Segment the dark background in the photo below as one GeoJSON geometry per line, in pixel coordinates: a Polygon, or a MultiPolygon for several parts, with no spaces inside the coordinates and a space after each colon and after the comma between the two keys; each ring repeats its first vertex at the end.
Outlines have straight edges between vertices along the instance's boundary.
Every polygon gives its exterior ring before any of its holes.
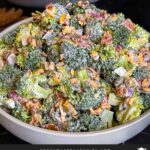
{"type": "MultiPolygon", "coordinates": [[[[126,15],[124,16],[131,18],[132,21],[142,26],[150,32],[150,0],[98,0],[100,1],[95,4],[100,8],[102,9],[106,9],[111,13],[118,12],[122,12],[126,15]]],[[[2,127],[0,125],[0,144],[26,144],[25,142],[12,135],[12,134],[7,131],[2,127]]],[[[150,126],[145,129],[145,130],[135,137],[121,144],[149,144],[150,142],[150,126]]],[[[9,8],[10,7],[15,7],[17,8],[19,6],[16,6],[4,0],[0,0],[0,7],[5,7],[9,8]]],[[[24,11],[24,15],[26,16],[30,16],[31,12],[38,8],[31,8],[21,7],[24,11]]],[[[38,10],[40,10],[39,8],[38,10]]],[[[35,1],[36,3],[36,0],[35,1]]]]}

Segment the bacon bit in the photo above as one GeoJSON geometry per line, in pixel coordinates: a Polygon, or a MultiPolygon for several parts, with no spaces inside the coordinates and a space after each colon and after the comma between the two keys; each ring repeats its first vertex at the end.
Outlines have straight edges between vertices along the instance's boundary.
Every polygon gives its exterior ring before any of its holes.
{"type": "Polygon", "coordinates": [[[48,66],[49,70],[53,70],[51,71],[55,70],[55,66],[54,62],[50,62],[49,67],[48,66]]]}
{"type": "Polygon", "coordinates": [[[129,19],[127,19],[123,21],[122,24],[124,26],[131,31],[135,30],[134,29],[134,23],[129,19]]]}
{"type": "Polygon", "coordinates": [[[44,69],[39,69],[35,71],[35,74],[39,75],[43,73],[44,73],[44,69]]]}
{"type": "Polygon", "coordinates": [[[48,4],[46,7],[46,11],[51,17],[55,16],[55,11],[56,9],[54,5],[52,4],[48,4]]]}
{"type": "Polygon", "coordinates": [[[106,32],[105,32],[101,40],[101,44],[103,45],[107,45],[112,43],[112,36],[110,32],[108,31],[106,32]]]}
{"type": "Polygon", "coordinates": [[[99,58],[98,52],[94,51],[91,51],[91,56],[94,60],[98,60],[99,58]]]}
{"type": "Polygon", "coordinates": [[[4,62],[2,58],[0,58],[0,70],[3,68],[4,64],[4,62]]]}
{"type": "Polygon", "coordinates": [[[148,88],[150,85],[150,81],[149,83],[148,79],[144,79],[142,82],[142,88],[148,88]]]}
{"type": "Polygon", "coordinates": [[[88,41],[89,36],[85,35],[84,35],[82,36],[81,36],[77,38],[73,39],[73,40],[79,47],[84,48],[88,48],[90,45],[89,39],[88,41]]]}
{"type": "Polygon", "coordinates": [[[41,103],[38,101],[35,102],[31,101],[27,101],[25,104],[26,109],[30,111],[32,114],[37,113],[40,109],[41,107],[41,103]]]}
{"type": "Polygon", "coordinates": [[[77,78],[74,78],[70,79],[70,80],[73,85],[77,83],[78,81],[78,79],[77,78]]]}
{"type": "Polygon", "coordinates": [[[62,29],[63,34],[71,34],[75,33],[75,27],[71,26],[67,26],[63,27],[63,31],[62,29]]]}
{"type": "Polygon", "coordinates": [[[100,85],[100,84],[92,80],[87,81],[89,82],[89,84],[93,87],[91,88],[97,89],[100,85]]]}
{"type": "Polygon", "coordinates": [[[64,24],[65,25],[69,25],[69,23],[70,15],[68,14],[62,14],[59,20],[59,22],[62,26],[64,24]]]}
{"type": "Polygon", "coordinates": [[[88,7],[89,5],[89,1],[78,1],[77,5],[80,7],[84,9],[88,7]]]}
{"type": "Polygon", "coordinates": [[[78,23],[82,26],[83,26],[87,23],[86,16],[83,14],[79,14],[77,15],[78,23]]]}
{"type": "Polygon", "coordinates": [[[144,91],[149,92],[150,92],[150,88],[143,88],[144,91]]]}
{"type": "Polygon", "coordinates": [[[111,21],[116,21],[118,18],[116,14],[112,14],[111,19],[113,20],[111,21]]]}
{"type": "Polygon", "coordinates": [[[111,107],[109,103],[108,104],[108,99],[106,95],[100,105],[102,109],[109,108],[111,107]]]}
{"type": "Polygon", "coordinates": [[[102,109],[100,108],[95,109],[95,110],[92,108],[90,108],[90,113],[93,115],[99,115],[102,111],[102,109]]]}
{"type": "Polygon", "coordinates": [[[74,118],[78,117],[77,116],[77,112],[74,107],[73,107],[69,101],[70,100],[66,100],[66,101],[63,105],[63,106],[67,111],[71,113],[74,118]]]}
{"type": "Polygon", "coordinates": [[[38,126],[41,121],[42,117],[40,114],[36,113],[32,115],[32,118],[30,122],[31,125],[38,126]]]}
{"type": "Polygon", "coordinates": [[[57,103],[55,105],[56,108],[62,106],[64,104],[65,100],[63,99],[62,99],[57,103]]]}
{"type": "Polygon", "coordinates": [[[62,106],[60,105],[59,107],[61,115],[61,118],[60,116],[62,123],[64,123],[66,122],[66,113],[64,111],[62,106]]]}
{"type": "Polygon", "coordinates": [[[126,90],[126,86],[124,85],[120,85],[122,86],[116,87],[116,95],[122,97],[125,95],[126,90]]]}
{"type": "Polygon", "coordinates": [[[58,126],[54,124],[46,124],[43,126],[42,127],[49,130],[59,131],[60,130],[58,126]]]}

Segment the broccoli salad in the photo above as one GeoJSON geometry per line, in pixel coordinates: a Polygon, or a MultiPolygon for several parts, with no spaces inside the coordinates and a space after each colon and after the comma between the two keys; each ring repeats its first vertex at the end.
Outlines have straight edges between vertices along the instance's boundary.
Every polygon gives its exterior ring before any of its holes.
{"type": "Polygon", "coordinates": [[[61,1],[55,4],[48,4],[43,12],[36,11],[32,16],[32,21],[21,25],[4,37],[0,39],[0,104],[1,108],[20,120],[29,124],[50,130],[73,132],[80,132],[95,131],[104,129],[119,125],[127,122],[138,117],[150,108],[150,41],[149,43],[150,34],[144,29],[127,18],[121,13],[114,14],[110,14],[105,10],[99,9],[95,6],[87,1],[79,1],[76,3],[72,3],[65,1],[61,1]]]}

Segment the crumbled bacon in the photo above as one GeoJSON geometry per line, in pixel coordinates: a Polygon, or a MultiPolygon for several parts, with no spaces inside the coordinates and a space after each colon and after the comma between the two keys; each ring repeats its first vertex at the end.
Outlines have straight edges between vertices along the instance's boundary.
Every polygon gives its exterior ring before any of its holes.
{"type": "Polygon", "coordinates": [[[124,26],[130,30],[131,31],[135,30],[134,29],[134,23],[129,19],[127,19],[123,21],[122,24],[124,26]]]}
{"type": "Polygon", "coordinates": [[[112,36],[109,32],[105,32],[101,40],[101,44],[103,45],[107,45],[112,43],[112,36]]]}

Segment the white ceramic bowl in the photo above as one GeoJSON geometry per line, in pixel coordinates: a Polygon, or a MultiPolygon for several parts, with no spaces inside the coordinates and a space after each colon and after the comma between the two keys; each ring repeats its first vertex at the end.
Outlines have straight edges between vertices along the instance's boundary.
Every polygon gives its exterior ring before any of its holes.
{"type": "MultiPolygon", "coordinates": [[[[7,0],[15,4],[23,6],[32,7],[41,7],[41,8],[45,6],[47,3],[55,2],[58,0],[7,0]]],[[[99,1],[97,0],[89,0],[89,2],[93,3],[94,2],[99,1]]],[[[77,0],[70,0],[73,2],[79,1],[77,0]]]]}
{"type": "MultiPolygon", "coordinates": [[[[118,144],[127,140],[139,133],[150,124],[150,110],[143,114],[138,118],[122,125],[99,131],[90,132],[78,133],[64,132],[47,130],[32,126],[21,121],[15,118],[4,111],[0,108],[0,124],[6,128],[10,132],[23,140],[33,144],[118,144]]],[[[13,25],[2,32],[0,34],[0,39],[8,33],[12,31],[16,28],[21,24],[30,22],[33,18],[30,18],[13,25]]]]}

